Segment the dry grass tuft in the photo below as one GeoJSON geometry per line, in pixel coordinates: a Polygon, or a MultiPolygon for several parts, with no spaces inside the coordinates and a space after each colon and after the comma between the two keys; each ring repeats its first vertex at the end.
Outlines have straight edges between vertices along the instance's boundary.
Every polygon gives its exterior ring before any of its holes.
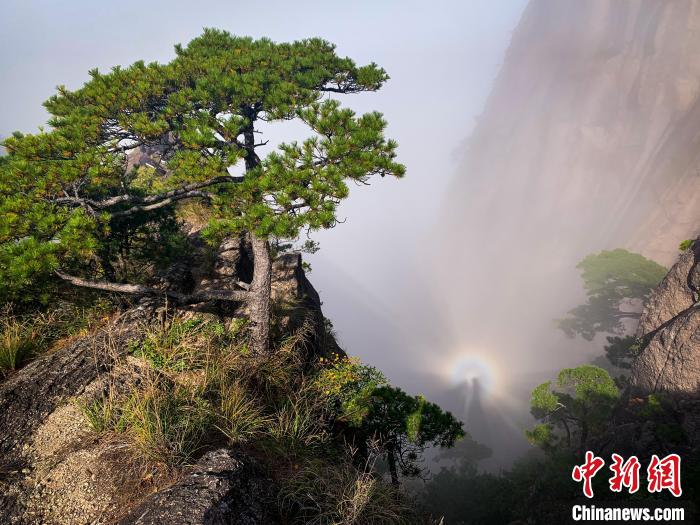
{"type": "Polygon", "coordinates": [[[401,525],[416,522],[416,516],[411,506],[397,489],[385,483],[374,474],[374,460],[369,460],[360,468],[353,463],[352,458],[348,457],[332,464],[325,460],[313,460],[304,465],[297,474],[290,477],[284,485],[280,494],[280,506],[294,523],[322,525],[401,525]]]}

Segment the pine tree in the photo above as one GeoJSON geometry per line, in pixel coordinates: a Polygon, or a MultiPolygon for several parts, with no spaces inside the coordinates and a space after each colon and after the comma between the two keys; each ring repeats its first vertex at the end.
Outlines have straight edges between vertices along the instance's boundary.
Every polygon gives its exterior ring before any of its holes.
{"type": "Polygon", "coordinates": [[[224,31],[208,29],[185,47],[175,46],[176,57],[167,64],[137,62],[126,68],[116,67],[107,73],[90,70],[91,79],[75,92],[62,87],[44,104],[51,116],[48,130],[31,135],[15,134],[3,142],[9,154],[0,167],[0,270],[4,299],[16,299],[51,274],[78,286],[143,295],[157,291],[141,283],[114,282],[107,249],[118,231],[125,231],[184,200],[199,200],[207,205],[211,216],[205,233],[212,242],[248,232],[254,257],[253,282],[240,284],[240,291],[215,290],[194,295],[171,291],[165,292],[181,303],[213,299],[248,302],[252,329],[252,348],[257,352],[269,351],[271,265],[270,240],[295,238],[305,229],[331,228],[337,224],[336,207],[348,194],[348,181],[367,183],[373,175],[402,177],[406,168],[395,161],[397,143],[384,137],[386,123],[379,112],[357,115],[329,96],[379,90],[389,76],[374,63],[359,68],[351,59],[338,57],[332,44],[316,38],[286,44],[233,36],[224,31]],[[283,143],[264,157],[258,153],[267,142],[259,138],[265,124],[294,120],[305,124],[312,133],[300,142],[283,143]],[[141,154],[148,166],[134,161],[141,154]]]}
{"type": "Polygon", "coordinates": [[[626,328],[624,323],[625,319],[638,320],[641,313],[632,307],[641,305],[666,274],[667,269],[657,263],[638,254],[622,249],[616,249],[589,255],[578,264],[587,298],[587,302],[569,311],[567,317],[557,321],[558,327],[570,337],[580,336],[590,341],[599,333],[606,333],[625,336],[626,328]]]}

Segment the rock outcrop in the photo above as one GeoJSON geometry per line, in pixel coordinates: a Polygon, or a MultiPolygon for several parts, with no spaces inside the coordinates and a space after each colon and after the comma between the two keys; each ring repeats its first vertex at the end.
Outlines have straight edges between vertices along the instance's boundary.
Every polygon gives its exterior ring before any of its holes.
{"type": "MultiPolygon", "coordinates": [[[[345,354],[333,337],[328,336],[321,308],[321,301],[318,293],[305,275],[301,253],[282,253],[272,261],[272,284],[271,297],[277,320],[276,331],[284,333],[291,333],[305,326],[308,330],[306,348],[307,352],[319,355],[345,354]]],[[[192,265],[187,267],[191,274],[180,271],[178,277],[182,283],[188,283],[192,289],[187,291],[198,291],[210,289],[234,289],[236,281],[251,282],[253,269],[252,251],[244,236],[243,237],[239,239],[229,239],[222,243],[214,258],[213,264],[208,269],[201,256],[195,258],[192,265]]],[[[218,314],[229,316],[246,316],[246,304],[232,306],[227,304],[227,310],[217,309],[218,314]]],[[[191,243],[201,248],[198,234],[194,233],[191,237],[191,243]]]]}
{"type": "Polygon", "coordinates": [[[147,498],[120,520],[118,525],[159,525],[167,523],[214,525],[234,524],[239,525],[250,525],[273,524],[277,521],[270,515],[269,504],[272,499],[270,491],[270,482],[263,477],[250,458],[224,449],[207,452],[188,474],[172,486],[147,498]]]}
{"type": "Polygon", "coordinates": [[[125,356],[128,341],[138,337],[139,323],[154,310],[149,306],[140,306],[115,317],[94,333],[81,337],[44,357],[36,360],[0,384],[0,516],[3,523],[19,524],[42,523],[76,524],[108,521],[100,519],[118,513],[124,498],[138,497],[138,491],[143,490],[139,475],[127,468],[130,462],[123,450],[108,443],[102,443],[92,437],[77,403],[104,389],[108,377],[127,384],[133,377],[134,370],[125,364],[117,365],[125,356]]]}
{"type": "MultiPolygon", "coordinates": [[[[166,307],[154,298],[144,298],[137,304],[113,315],[106,323],[88,335],[78,336],[30,364],[0,383],[0,523],[70,525],[113,523],[146,525],[160,523],[179,525],[238,523],[248,525],[274,523],[267,500],[272,487],[253,460],[240,451],[221,449],[208,452],[176,480],[170,479],[167,470],[152,472],[146,462],[134,457],[123,442],[110,440],[91,432],[79,407],[110,387],[126,390],[142,381],[144,362],[128,355],[129,343],[143,337],[143,323],[152,322],[164,314],[166,307]]],[[[280,331],[285,334],[304,328],[307,358],[342,351],[325,329],[320,299],[304,272],[300,254],[280,255],[273,263],[273,297],[280,331]]],[[[191,261],[176,265],[163,275],[161,285],[188,291],[207,286],[223,287],[249,278],[250,256],[244,241],[229,242],[207,263],[195,235],[192,240],[191,261]]],[[[193,307],[227,319],[245,314],[244,307],[228,304],[200,304],[193,307]]]]}
{"type": "Polygon", "coordinates": [[[636,336],[641,341],[642,349],[634,361],[632,371],[632,384],[636,390],[646,394],[660,392],[690,396],[700,396],[700,307],[696,304],[700,271],[698,264],[700,260],[700,242],[695,242],[691,248],[685,251],[660,284],[652,293],[646,304],[640,320],[636,336]]]}

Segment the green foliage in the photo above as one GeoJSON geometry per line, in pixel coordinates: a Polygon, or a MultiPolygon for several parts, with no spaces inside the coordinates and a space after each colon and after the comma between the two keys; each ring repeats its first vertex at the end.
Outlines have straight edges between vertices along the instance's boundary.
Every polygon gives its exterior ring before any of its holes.
{"type": "Polygon", "coordinates": [[[411,396],[398,388],[387,386],[380,386],[374,390],[369,409],[360,428],[360,433],[377,441],[379,446],[386,454],[392,479],[396,482],[399,474],[409,477],[419,476],[421,472],[419,461],[422,453],[427,446],[450,448],[465,435],[461,423],[449,412],[443,411],[438,405],[428,402],[421,396],[411,396]]]}
{"type": "Polygon", "coordinates": [[[208,237],[213,240],[247,231],[265,238],[297,238],[300,230],[334,227],[338,203],[348,195],[348,182],[367,183],[372,176],[402,176],[406,168],[395,161],[397,143],[384,137],[385,121],[378,112],[357,115],[333,99],[322,99],[325,93],[350,94],[378,90],[389,77],[376,63],[358,67],[351,59],[338,56],[332,44],[316,38],[287,43],[233,36],[223,31],[209,29],[185,46],[175,46],[176,56],[167,64],[137,62],[127,67],[115,67],[109,72],[90,71],[90,80],[74,92],[60,85],[57,93],[44,104],[50,115],[49,130],[30,135],[17,133],[3,141],[8,153],[0,165],[0,214],[5,219],[0,226],[0,282],[5,283],[0,301],[48,300],[36,283],[49,279],[57,268],[112,280],[143,281],[149,277],[147,269],[177,257],[181,242],[172,206],[185,199],[197,199],[207,204],[208,237]],[[260,124],[296,120],[307,127],[310,136],[298,142],[282,143],[263,159],[258,156],[260,124]],[[128,160],[131,152],[146,153],[149,166],[128,160]],[[245,163],[245,176],[233,178],[228,171],[245,163]]]}
{"type": "Polygon", "coordinates": [[[325,365],[317,375],[315,379],[315,389],[329,400],[333,404],[336,420],[345,421],[354,426],[360,426],[370,411],[373,396],[377,388],[387,384],[385,377],[375,368],[361,364],[357,358],[340,357],[336,355],[331,359],[321,358],[321,364],[325,365]]]}
{"type": "Polygon", "coordinates": [[[175,317],[168,320],[165,324],[152,329],[147,329],[145,337],[141,340],[131,342],[129,350],[134,356],[143,358],[149,361],[152,367],[157,370],[177,372],[204,368],[206,362],[204,358],[208,353],[208,348],[214,345],[224,346],[232,343],[236,334],[237,326],[227,327],[221,323],[214,321],[205,321],[201,318],[194,318],[186,319],[179,317],[175,317]]]}
{"type": "MultiPolygon", "coordinates": [[[[288,523],[417,523],[419,518],[402,492],[386,483],[375,463],[379,457],[392,454],[404,475],[417,475],[421,452],[428,446],[451,447],[463,434],[461,423],[432,403],[389,386],[380,372],[351,358],[331,357],[310,364],[301,357],[308,331],[306,325],[282,340],[274,354],[253,355],[244,351],[239,322],[229,326],[207,318],[176,315],[144,329],[143,341],[131,343],[133,355],[142,360],[139,380],[128,387],[116,381],[101,395],[77,402],[89,427],[96,433],[113,433],[128,441],[138,455],[172,470],[192,461],[209,446],[221,446],[222,442],[257,450],[261,457],[268,458],[273,475],[281,478],[280,507],[288,523]]],[[[477,450],[479,458],[485,451],[477,450]]]]}
{"type": "Polygon", "coordinates": [[[590,365],[584,365],[574,368],[567,368],[560,371],[555,390],[550,382],[543,383],[534,389],[531,396],[531,412],[534,417],[543,422],[525,433],[529,441],[547,451],[563,448],[584,451],[589,438],[605,429],[613,408],[619,397],[619,391],[613,380],[604,369],[590,365]]]}
{"type": "Polygon", "coordinates": [[[640,341],[633,336],[626,336],[622,337],[614,336],[609,336],[606,338],[608,343],[605,347],[606,357],[613,365],[623,369],[630,369],[632,361],[640,350],[640,341]]]}
{"type": "Polygon", "coordinates": [[[686,239],[679,244],[679,250],[682,252],[687,250],[693,247],[695,240],[696,239],[686,239]]]}
{"type": "Polygon", "coordinates": [[[423,451],[427,446],[451,447],[465,435],[461,423],[448,412],[444,412],[436,405],[427,401],[423,396],[410,396],[400,389],[390,386],[383,374],[374,368],[362,365],[357,359],[335,356],[330,359],[321,358],[321,368],[314,380],[313,389],[323,396],[334,421],[347,424],[355,437],[366,443],[372,440],[386,456],[389,463],[397,466],[391,477],[397,478],[399,468],[404,476],[418,476],[422,471],[417,467],[423,451]]]}
{"type": "Polygon", "coordinates": [[[635,301],[643,302],[651,291],[665,276],[667,269],[641,255],[620,249],[605,251],[587,256],[577,266],[582,272],[582,278],[587,297],[587,302],[571,310],[566,318],[557,321],[558,326],[570,337],[579,335],[588,340],[592,340],[597,333],[623,334],[625,330],[624,320],[638,318],[640,314],[623,307],[635,301]]]}
{"type": "Polygon", "coordinates": [[[655,416],[662,414],[664,411],[663,402],[661,396],[657,394],[651,394],[646,397],[646,402],[643,407],[639,411],[639,415],[644,418],[649,419],[655,416]]]}
{"type": "Polygon", "coordinates": [[[652,430],[659,443],[666,447],[670,445],[679,446],[687,446],[688,442],[688,436],[685,430],[681,424],[682,419],[684,415],[682,411],[679,412],[677,403],[672,398],[661,393],[654,393],[646,396],[642,405],[636,405],[637,409],[632,411],[633,416],[646,424],[646,427],[652,430]]]}
{"type": "Polygon", "coordinates": [[[542,423],[544,424],[537,424],[531,429],[525,429],[525,435],[529,443],[545,450],[551,450],[555,445],[556,441],[553,434],[554,428],[552,424],[542,423]]]}
{"type": "Polygon", "coordinates": [[[376,436],[387,440],[404,439],[418,446],[425,446],[429,444],[442,447],[452,447],[457,440],[464,436],[461,422],[457,421],[451,413],[443,411],[438,405],[427,401],[423,396],[411,396],[399,388],[388,386],[380,386],[374,392],[370,409],[363,423],[365,429],[376,436]]]}

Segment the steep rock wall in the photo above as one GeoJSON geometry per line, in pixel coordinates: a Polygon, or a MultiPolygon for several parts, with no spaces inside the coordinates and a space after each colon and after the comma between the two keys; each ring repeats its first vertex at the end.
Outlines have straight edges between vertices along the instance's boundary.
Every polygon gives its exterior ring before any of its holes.
{"type": "Polygon", "coordinates": [[[484,221],[484,228],[505,239],[531,240],[530,235],[542,235],[551,255],[566,257],[607,246],[624,246],[640,251],[669,266],[675,260],[677,243],[695,233],[700,215],[700,54],[700,2],[693,0],[588,0],[532,0],[523,14],[486,107],[469,142],[462,175],[455,183],[455,206],[466,211],[467,218],[484,221]]]}

